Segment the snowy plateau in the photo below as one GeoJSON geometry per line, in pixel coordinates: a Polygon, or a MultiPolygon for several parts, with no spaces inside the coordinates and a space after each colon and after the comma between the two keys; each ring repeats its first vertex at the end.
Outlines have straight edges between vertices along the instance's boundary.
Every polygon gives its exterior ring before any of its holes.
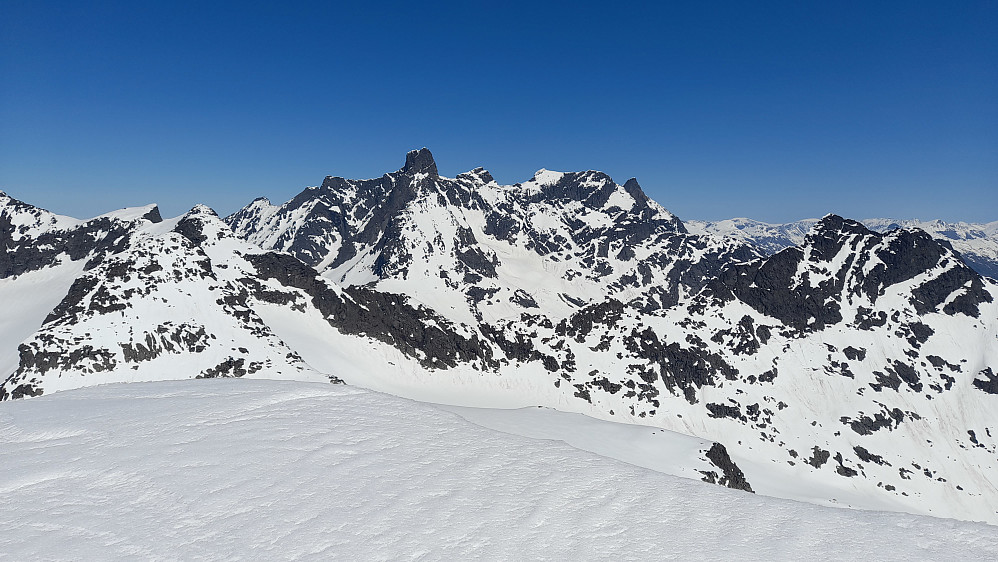
{"type": "Polygon", "coordinates": [[[998,226],[827,217],[779,226],[751,221],[685,222],[648,198],[634,178],[620,185],[603,173],[538,171],[528,182],[501,186],[481,167],[453,178],[440,176],[429,150],[410,151],[401,170],[363,181],[330,176],[280,206],[260,198],[224,219],[200,204],[180,217],[164,219],[154,204],[83,220],[57,215],[0,193],[0,453],[0,558],[245,558],[452,559],[465,557],[583,559],[751,558],[998,559],[998,226]]]}

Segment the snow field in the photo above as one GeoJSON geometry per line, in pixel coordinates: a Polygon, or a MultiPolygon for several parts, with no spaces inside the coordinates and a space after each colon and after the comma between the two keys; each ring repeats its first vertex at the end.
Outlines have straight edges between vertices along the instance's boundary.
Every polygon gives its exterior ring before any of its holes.
{"type": "Polygon", "coordinates": [[[0,526],[0,559],[253,559],[450,560],[474,558],[581,560],[743,559],[990,560],[998,559],[998,532],[985,525],[913,515],[840,510],[752,495],[657,473],[574,449],[557,441],[531,440],[477,427],[437,407],[339,385],[229,379],[97,386],[0,406],[0,526]]]}

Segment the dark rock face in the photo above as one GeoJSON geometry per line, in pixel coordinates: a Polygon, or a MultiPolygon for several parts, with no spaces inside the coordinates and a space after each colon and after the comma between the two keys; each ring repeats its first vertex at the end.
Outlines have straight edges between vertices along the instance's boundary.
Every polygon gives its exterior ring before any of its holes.
{"type": "Polygon", "coordinates": [[[15,400],[27,397],[34,397],[41,396],[43,393],[42,387],[38,386],[36,381],[33,381],[21,384],[16,387],[8,394],[5,388],[0,387],[0,401],[11,399],[15,400]]]}
{"type": "Polygon", "coordinates": [[[869,435],[882,429],[886,429],[890,430],[896,427],[904,421],[904,413],[899,409],[895,408],[888,412],[876,412],[872,418],[868,416],[864,415],[854,421],[844,417],[843,423],[847,423],[853,431],[860,435],[869,435]]]}
{"type": "Polygon", "coordinates": [[[534,202],[557,200],[579,201],[592,208],[600,208],[606,205],[614,189],[615,185],[610,177],[600,172],[577,172],[562,175],[554,184],[545,185],[540,193],[534,195],[527,201],[534,202]],[[593,189],[587,184],[596,183],[600,186],[593,189]]]}
{"type": "MultiPolygon", "coordinates": [[[[454,367],[460,362],[480,362],[486,366],[494,365],[490,349],[475,336],[466,337],[449,328],[450,323],[427,310],[414,308],[407,304],[405,297],[354,287],[346,289],[345,299],[320,279],[316,271],[290,256],[273,253],[245,256],[256,268],[262,279],[275,279],[286,286],[300,289],[311,296],[313,305],[325,316],[330,324],[346,334],[363,334],[389,344],[412,357],[417,357],[424,366],[430,368],[454,367]]],[[[257,296],[265,301],[268,296],[264,293],[257,296]]]]}
{"type": "Polygon", "coordinates": [[[175,226],[174,231],[180,234],[189,240],[193,245],[201,245],[208,239],[203,232],[203,225],[201,221],[196,218],[189,217],[185,217],[175,226]]]}
{"type": "Polygon", "coordinates": [[[800,249],[790,248],[775,255],[767,260],[750,264],[734,266],[723,272],[718,279],[708,284],[707,293],[723,301],[728,301],[737,298],[761,313],[778,319],[788,326],[798,331],[813,329],[818,330],[842,320],[838,304],[826,302],[841,292],[841,287],[835,287],[834,283],[824,283],[818,287],[802,286],[794,287],[793,278],[804,256],[800,249]]]}
{"type": "Polygon", "coordinates": [[[816,446],[812,450],[812,457],[808,460],[806,462],[815,468],[819,468],[827,462],[831,455],[829,451],[823,450],[816,446]]]}
{"type": "Polygon", "coordinates": [[[866,352],[865,348],[859,348],[859,349],[849,346],[845,348],[844,347],[843,352],[849,360],[858,360],[863,361],[866,357],[866,352]]]}
{"type": "Polygon", "coordinates": [[[175,325],[171,322],[167,322],[158,326],[154,332],[145,332],[141,342],[118,343],[122,349],[125,363],[140,363],[152,360],[163,354],[189,350],[198,354],[208,348],[210,337],[203,326],[186,323],[175,325]]]}
{"type": "Polygon", "coordinates": [[[679,389],[691,405],[697,402],[696,389],[705,386],[714,386],[717,374],[732,381],[739,372],[727,363],[721,355],[709,351],[704,342],[694,340],[694,346],[684,347],[677,342],[667,343],[660,341],[657,334],[649,329],[640,332],[634,331],[625,340],[625,345],[634,356],[649,361],[659,367],[658,373],[651,371],[646,375],[654,381],[660,375],[663,383],[670,390],[679,389]]]}
{"type": "MultiPolygon", "coordinates": [[[[962,292],[943,307],[943,312],[978,317],[978,305],[992,300],[979,275],[961,262],[951,249],[923,232],[899,231],[884,235],[866,229],[862,224],[830,214],[817,224],[801,248],[788,248],[766,259],[728,268],[706,286],[704,294],[716,302],[728,302],[736,298],[759,312],[776,318],[797,332],[818,331],[842,321],[841,303],[844,298],[863,296],[875,303],[888,287],[910,280],[919,274],[940,267],[950,268],[912,290],[911,303],[919,314],[933,312],[955,293],[962,292]],[[836,256],[848,255],[836,272],[824,269],[836,256]],[[863,265],[875,259],[876,263],[867,273],[863,265]]],[[[858,327],[865,329],[884,325],[888,318],[880,311],[880,315],[861,318],[858,327]]],[[[923,343],[932,332],[926,326],[916,323],[912,329],[915,339],[923,343]]]]}
{"type": "MultiPolygon", "coordinates": [[[[0,261],[0,279],[14,277],[53,265],[61,258],[76,261],[88,258],[86,269],[94,268],[105,255],[121,251],[127,246],[128,236],[135,230],[136,223],[108,217],[100,217],[79,224],[59,226],[54,215],[0,193],[0,261]]],[[[162,220],[157,207],[154,207],[141,218],[156,223],[162,220]]]]}
{"type": "Polygon", "coordinates": [[[245,360],[241,358],[236,358],[230,357],[212,368],[205,369],[197,378],[239,377],[246,375],[248,372],[244,367],[245,360]]]}
{"type": "Polygon", "coordinates": [[[860,473],[856,470],[850,467],[845,466],[844,462],[844,458],[841,452],[839,452],[833,457],[837,464],[835,468],[837,474],[841,476],[848,477],[853,477],[860,473]]]}
{"type": "MultiPolygon", "coordinates": [[[[347,275],[354,260],[370,255],[371,271],[378,279],[406,280],[429,254],[444,254],[454,265],[441,265],[445,270],[456,269],[456,275],[442,274],[445,289],[466,293],[467,285],[487,286],[502,265],[491,246],[496,243],[510,244],[557,262],[566,262],[565,280],[582,278],[609,283],[609,295],[636,287],[647,288],[634,304],[648,312],[677,305],[682,296],[697,293],[709,277],[730,263],[760,256],[744,244],[717,244],[712,239],[690,235],[680,220],[653,204],[633,178],[620,187],[607,175],[593,171],[558,174],[556,180],[527,189],[520,184],[496,191],[492,177],[481,167],[452,179],[440,177],[428,149],[409,152],[403,169],[374,180],[350,180],[328,176],[319,188],[309,188],[284,205],[263,215],[258,202],[224,219],[239,236],[291,254],[307,264],[347,275]],[[425,223],[419,212],[438,207],[451,216],[458,233],[451,238],[450,225],[425,223]],[[480,213],[485,221],[483,232],[473,233],[464,217],[480,213]],[[634,248],[651,247],[655,253],[637,261],[634,248]],[[443,226],[436,234],[422,232],[429,226],[443,226]],[[534,222],[539,216],[548,216],[555,221],[534,222]],[[415,223],[421,226],[418,236],[412,233],[415,223]],[[600,216],[599,220],[586,220],[584,215],[600,216]],[[419,258],[415,247],[426,248],[419,258]]],[[[567,293],[564,300],[580,307],[592,302],[567,293]]]]}
{"type": "Polygon", "coordinates": [[[142,218],[149,221],[153,223],[159,223],[163,220],[161,216],[160,211],[158,206],[154,206],[149,212],[142,216],[142,218]]]}
{"type": "Polygon", "coordinates": [[[727,417],[738,420],[744,420],[745,418],[742,414],[740,408],[737,406],[732,406],[724,404],[707,403],[705,406],[710,413],[710,417],[719,418],[727,417]]]}
{"type": "Polygon", "coordinates": [[[402,171],[408,174],[424,173],[434,177],[438,177],[437,167],[430,151],[425,147],[421,149],[408,152],[406,156],[406,161],[402,171]]]}
{"type": "Polygon", "coordinates": [[[880,465],[891,465],[883,460],[882,456],[871,453],[866,448],[859,446],[855,446],[854,451],[859,459],[865,462],[871,462],[880,465]]]}
{"type": "Polygon", "coordinates": [[[724,445],[715,442],[706,453],[706,458],[723,472],[719,479],[714,472],[705,472],[704,482],[716,483],[733,489],[737,489],[753,493],[752,487],[746,479],[742,471],[731,459],[724,445]]]}
{"type": "Polygon", "coordinates": [[[989,394],[998,394],[998,374],[993,372],[992,368],[988,367],[981,371],[977,377],[973,381],[973,386],[989,394]]]}
{"type": "Polygon", "coordinates": [[[5,250],[0,256],[0,278],[14,277],[29,271],[33,271],[54,265],[60,256],[64,256],[73,261],[81,260],[91,255],[98,256],[88,262],[87,269],[94,267],[102,255],[121,251],[126,245],[132,225],[108,218],[95,219],[71,230],[47,232],[28,240],[22,240],[16,243],[10,238],[13,228],[7,217],[0,215],[0,238],[5,250]]]}

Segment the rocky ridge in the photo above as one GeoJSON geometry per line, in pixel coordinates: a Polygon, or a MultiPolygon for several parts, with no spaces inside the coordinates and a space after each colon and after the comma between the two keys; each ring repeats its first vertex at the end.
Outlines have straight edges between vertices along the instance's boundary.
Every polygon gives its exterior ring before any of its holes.
{"type": "MultiPolygon", "coordinates": [[[[987,223],[946,222],[939,220],[930,221],[887,219],[861,219],[866,228],[882,233],[902,228],[916,228],[924,231],[936,239],[951,245],[968,265],[982,275],[998,280],[998,221],[987,223]]],[[[688,221],[684,223],[691,232],[725,237],[751,245],[766,255],[771,255],[787,247],[799,245],[818,219],[808,219],[782,224],[770,224],[743,218],[737,218],[720,221],[688,221]]]]}

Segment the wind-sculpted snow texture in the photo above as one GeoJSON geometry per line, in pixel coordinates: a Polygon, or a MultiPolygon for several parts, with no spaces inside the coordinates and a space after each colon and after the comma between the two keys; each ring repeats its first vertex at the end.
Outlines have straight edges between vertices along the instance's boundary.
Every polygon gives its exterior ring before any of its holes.
{"type": "MultiPolygon", "coordinates": [[[[260,199],[223,221],[201,206],[182,217],[156,223],[136,211],[124,235],[105,245],[96,236],[85,261],[65,250],[40,270],[0,280],[0,296],[17,293],[30,276],[50,271],[72,280],[50,310],[32,307],[37,330],[3,346],[18,348],[18,361],[0,391],[0,398],[16,398],[102,382],[228,376],[339,381],[440,403],[510,407],[541,405],[622,422],[645,424],[696,436],[718,444],[703,452],[713,469],[698,469],[704,481],[755,492],[834,505],[896,510],[998,523],[998,286],[967,266],[952,248],[918,229],[900,228],[882,234],[832,214],[816,222],[799,244],[765,257],[748,242],[689,231],[682,221],[646,197],[633,179],[620,186],[600,172],[561,173],[542,170],[522,185],[500,186],[481,168],[449,179],[440,176],[428,149],[408,153],[403,169],[369,181],[330,177],[279,207],[260,199]]],[[[8,235],[7,248],[38,247],[36,230],[59,221],[27,206],[13,213],[30,237],[8,235]]]]}
{"type": "Polygon", "coordinates": [[[450,560],[657,560],[700,558],[714,560],[994,560],[998,555],[998,536],[992,526],[913,515],[833,509],[742,493],[650,471],[571,448],[561,442],[533,440],[476,427],[454,415],[431,406],[350,387],[274,381],[208,380],[107,386],[60,393],[0,408],[1,557],[13,560],[187,560],[219,559],[450,560]]]}
{"type": "MultiPolygon", "coordinates": [[[[886,219],[866,219],[861,221],[867,228],[882,233],[901,228],[915,228],[925,231],[935,238],[948,243],[959,252],[966,263],[982,275],[998,279],[998,221],[987,223],[950,223],[938,220],[927,221],[886,219]]],[[[689,221],[685,223],[690,232],[720,236],[752,245],[768,256],[788,247],[801,244],[804,238],[818,219],[809,219],[783,224],[770,224],[743,218],[718,221],[689,221]]]]}

